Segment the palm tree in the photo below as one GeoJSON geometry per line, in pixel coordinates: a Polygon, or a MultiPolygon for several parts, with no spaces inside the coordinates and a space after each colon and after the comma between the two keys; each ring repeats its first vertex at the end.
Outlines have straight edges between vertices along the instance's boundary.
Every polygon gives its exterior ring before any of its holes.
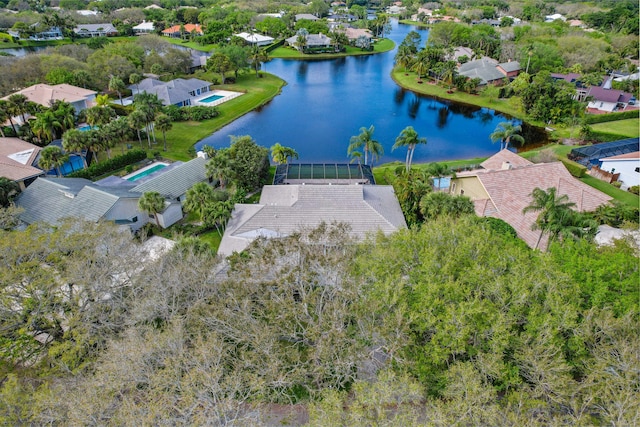
{"type": "Polygon", "coordinates": [[[157,214],[163,212],[165,208],[165,201],[164,197],[157,192],[154,191],[150,192],[146,192],[142,195],[138,201],[138,208],[142,211],[154,216],[157,226],[160,227],[159,220],[157,214]]]}
{"type": "Polygon", "coordinates": [[[372,162],[379,158],[383,153],[383,148],[381,143],[373,139],[373,134],[375,129],[372,124],[369,128],[363,127],[360,128],[360,134],[351,137],[347,152],[350,157],[353,152],[361,149],[364,154],[364,164],[368,166],[368,154],[371,152],[372,162]]]}
{"type": "Polygon", "coordinates": [[[296,34],[297,36],[295,44],[299,51],[304,51],[305,48],[307,44],[307,36],[309,35],[308,30],[304,28],[300,28],[297,32],[296,34]]]}
{"type": "Polygon", "coordinates": [[[414,59],[414,56],[412,52],[410,47],[406,45],[401,45],[398,49],[398,51],[395,57],[396,65],[399,67],[403,67],[406,73],[408,67],[410,67],[414,59]]]}
{"type": "Polygon", "coordinates": [[[214,189],[211,186],[204,182],[199,182],[192,186],[187,192],[184,206],[185,210],[197,213],[200,218],[203,218],[203,214],[207,206],[216,200],[214,189]]]}
{"type": "Polygon", "coordinates": [[[431,177],[438,179],[438,183],[437,188],[440,189],[440,182],[442,177],[452,174],[451,169],[445,164],[435,162],[430,164],[427,168],[427,171],[431,177]]]}
{"type": "Polygon", "coordinates": [[[575,203],[571,202],[566,194],[558,196],[556,187],[550,187],[546,191],[536,187],[531,194],[532,200],[530,204],[523,209],[523,213],[534,212],[539,212],[538,216],[535,222],[532,226],[532,230],[540,230],[541,232],[534,248],[537,249],[542,238],[545,233],[549,234],[550,240],[554,240],[561,233],[564,226],[571,217],[571,208],[575,207],[575,203]]]}
{"type": "Polygon", "coordinates": [[[52,141],[56,135],[56,129],[61,129],[63,127],[54,113],[51,109],[50,109],[42,113],[37,114],[31,125],[31,129],[41,142],[48,143],[52,141]]]}
{"type": "Polygon", "coordinates": [[[279,164],[283,164],[287,163],[290,158],[298,159],[299,157],[298,153],[292,148],[283,146],[279,143],[275,143],[271,148],[271,155],[274,162],[279,164]]]}
{"type": "Polygon", "coordinates": [[[140,132],[140,128],[146,124],[146,118],[143,112],[137,110],[133,110],[127,117],[128,123],[130,128],[136,130],[140,146],[142,146],[142,141],[140,132]]]}
{"type": "Polygon", "coordinates": [[[102,132],[96,129],[93,129],[85,132],[86,144],[87,149],[93,152],[95,155],[94,157],[97,163],[99,162],[98,157],[98,153],[106,149],[106,147],[102,132]]]}
{"type": "Polygon", "coordinates": [[[108,88],[110,91],[114,91],[118,94],[120,102],[120,105],[123,105],[122,100],[122,93],[126,88],[126,86],[123,81],[119,77],[115,76],[111,76],[111,77],[108,84],[108,88]]]}
{"type": "Polygon", "coordinates": [[[221,237],[224,233],[226,226],[226,224],[230,217],[234,206],[232,202],[228,200],[229,201],[217,201],[207,205],[203,212],[203,222],[209,226],[213,224],[221,237]]]}
{"type": "Polygon", "coordinates": [[[504,149],[507,149],[511,141],[519,142],[522,145],[524,142],[524,138],[518,134],[522,129],[520,125],[515,125],[510,122],[500,122],[490,137],[491,141],[494,143],[500,140],[501,147],[501,151],[503,148],[501,143],[505,142],[504,149]]]}
{"type": "Polygon", "coordinates": [[[261,64],[268,61],[269,59],[268,53],[264,49],[260,49],[256,48],[251,55],[250,58],[251,63],[256,73],[256,76],[258,76],[258,72],[261,68],[261,64]]]}
{"type": "Polygon", "coordinates": [[[74,128],[76,119],[75,115],[76,111],[72,104],[64,101],[55,101],[51,108],[53,110],[56,117],[61,126],[61,131],[64,132],[70,129],[74,128]]]}
{"type": "MultiPolygon", "coordinates": [[[[0,100],[0,123],[4,123],[8,119],[15,135],[16,130],[11,111],[11,107],[10,103],[6,100],[0,100]]],[[[5,137],[4,132],[2,132],[2,136],[5,137]]],[[[0,126],[0,131],[2,131],[1,128],[0,126]]]]}
{"type": "Polygon", "coordinates": [[[64,154],[60,148],[56,146],[50,146],[43,149],[40,153],[40,158],[38,162],[39,168],[48,171],[55,168],[58,177],[63,176],[59,168],[63,165],[69,160],[69,156],[64,154]]]}
{"type": "Polygon", "coordinates": [[[206,176],[217,179],[222,189],[224,189],[228,181],[232,174],[232,169],[231,160],[229,156],[228,149],[221,149],[216,151],[214,156],[206,163],[206,176]]]}
{"type": "Polygon", "coordinates": [[[411,125],[401,131],[400,135],[396,138],[395,143],[392,149],[393,150],[400,147],[408,147],[405,163],[407,173],[411,168],[412,161],[415,149],[417,144],[427,144],[427,139],[423,137],[419,137],[417,133],[411,125]]]}
{"type": "Polygon", "coordinates": [[[159,130],[162,132],[163,136],[164,147],[164,151],[167,151],[166,134],[167,131],[171,130],[173,125],[171,119],[167,114],[161,113],[156,116],[155,123],[159,130]]]}
{"type": "Polygon", "coordinates": [[[101,107],[103,108],[109,106],[110,102],[110,97],[106,94],[98,94],[95,99],[95,102],[97,107],[101,107]]]}
{"type": "Polygon", "coordinates": [[[84,168],[87,168],[87,164],[86,155],[87,144],[85,132],[78,129],[70,129],[63,134],[62,139],[62,143],[63,149],[67,152],[74,152],[79,154],[83,161],[84,168]]]}
{"type": "Polygon", "coordinates": [[[145,129],[147,133],[149,148],[151,148],[151,132],[153,132],[154,144],[156,141],[153,123],[157,112],[162,108],[162,101],[158,98],[156,94],[152,94],[145,92],[137,94],[134,98],[134,102],[135,110],[143,113],[145,118],[145,129]]]}
{"type": "Polygon", "coordinates": [[[446,61],[443,66],[441,77],[444,82],[448,85],[448,90],[450,91],[454,80],[457,74],[456,69],[456,61],[446,61]]]}
{"type": "Polygon", "coordinates": [[[23,125],[26,122],[26,118],[25,114],[29,112],[29,100],[25,95],[17,93],[9,96],[8,100],[10,107],[10,112],[14,117],[21,116],[23,125]]]}
{"type": "Polygon", "coordinates": [[[131,85],[132,84],[136,85],[136,93],[140,93],[139,87],[139,83],[142,81],[142,77],[141,75],[136,73],[132,73],[129,77],[129,81],[131,85]]]}

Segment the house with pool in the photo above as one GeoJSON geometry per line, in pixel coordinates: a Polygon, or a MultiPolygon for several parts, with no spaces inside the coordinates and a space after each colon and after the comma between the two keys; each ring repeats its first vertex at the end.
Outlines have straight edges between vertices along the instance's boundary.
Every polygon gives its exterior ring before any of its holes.
{"type": "Polygon", "coordinates": [[[160,99],[165,106],[174,105],[179,107],[190,106],[214,106],[233,98],[242,95],[242,93],[221,90],[211,91],[212,83],[202,80],[194,78],[186,79],[179,78],[166,82],[152,78],[146,78],[138,84],[130,85],[129,88],[134,96],[139,93],[144,92],[154,94],[160,99]]]}
{"type": "Polygon", "coordinates": [[[198,157],[188,162],[178,162],[172,163],[154,162],[124,177],[111,176],[95,182],[80,178],[67,178],[39,177],[16,198],[16,205],[25,210],[20,216],[21,221],[26,224],[43,223],[54,225],[58,224],[66,218],[77,218],[95,222],[108,221],[135,232],[149,222],[157,223],[165,229],[183,218],[182,204],[185,200],[187,190],[197,183],[211,181],[206,175],[206,158],[198,157]],[[139,210],[138,201],[143,194],[152,191],[160,193],[165,199],[165,209],[154,216],[139,210]]]}

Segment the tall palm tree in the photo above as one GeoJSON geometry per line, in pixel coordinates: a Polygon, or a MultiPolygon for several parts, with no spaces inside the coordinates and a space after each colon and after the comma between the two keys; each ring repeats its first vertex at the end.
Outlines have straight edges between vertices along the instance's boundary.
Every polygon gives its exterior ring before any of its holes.
{"type": "Polygon", "coordinates": [[[411,125],[402,130],[400,134],[396,139],[392,149],[393,150],[400,147],[406,147],[408,148],[405,161],[406,171],[409,172],[412,162],[415,149],[418,144],[427,144],[427,139],[423,137],[419,137],[417,133],[411,125]]]}
{"type": "Polygon", "coordinates": [[[216,201],[215,192],[211,186],[204,182],[199,182],[192,186],[187,192],[184,206],[185,210],[197,213],[201,219],[206,208],[212,202],[216,201]]]}
{"type": "MultiPolygon", "coordinates": [[[[16,129],[13,120],[11,105],[8,100],[0,100],[0,123],[4,123],[8,119],[15,135],[16,129]]],[[[4,132],[2,132],[2,136],[5,137],[4,132]]]]}
{"type": "Polygon", "coordinates": [[[122,93],[126,88],[126,86],[123,81],[119,77],[115,76],[111,76],[110,81],[109,79],[108,87],[110,91],[114,91],[118,94],[120,102],[120,105],[122,105],[122,93]]]}
{"type": "Polygon", "coordinates": [[[105,142],[102,133],[98,129],[93,129],[85,132],[86,138],[86,146],[88,150],[92,151],[95,155],[94,157],[97,164],[99,162],[98,157],[98,153],[106,149],[105,142]]]}
{"type": "Polygon", "coordinates": [[[414,55],[410,47],[406,45],[401,45],[398,49],[398,51],[395,57],[396,66],[404,68],[405,72],[406,72],[408,68],[412,65],[414,59],[414,55]]]}
{"type": "Polygon", "coordinates": [[[26,115],[29,111],[29,100],[25,95],[17,93],[9,96],[8,100],[10,107],[10,112],[14,117],[21,116],[23,125],[26,121],[26,115]]]}
{"type": "Polygon", "coordinates": [[[158,98],[156,94],[151,94],[146,92],[142,92],[134,96],[134,104],[135,110],[143,113],[146,121],[145,129],[147,133],[147,137],[149,146],[151,149],[151,141],[150,139],[152,131],[153,133],[154,143],[156,142],[155,135],[153,128],[153,124],[156,114],[162,107],[162,101],[158,98]]]}
{"type": "Polygon", "coordinates": [[[40,157],[38,163],[39,168],[47,171],[55,168],[58,177],[63,176],[59,168],[63,165],[69,160],[69,156],[64,154],[60,148],[56,146],[50,146],[43,149],[40,153],[40,157]]]}
{"type": "Polygon", "coordinates": [[[86,156],[87,142],[86,136],[84,132],[78,129],[70,129],[63,134],[62,139],[62,143],[63,149],[67,152],[73,152],[79,154],[83,161],[84,168],[88,168],[86,156]]]}
{"type": "Polygon", "coordinates": [[[437,188],[440,189],[441,178],[448,175],[452,174],[452,170],[445,164],[436,162],[428,165],[427,171],[432,178],[437,178],[438,182],[437,188]]]}
{"type": "Polygon", "coordinates": [[[305,28],[301,28],[297,31],[296,36],[297,36],[295,44],[297,48],[301,51],[304,51],[306,47],[307,43],[307,37],[309,34],[308,30],[305,28]]]}
{"type": "Polygon", "coordinates": [[[424,56],[417,56],[413,63],[412,68],[411,66],[412,71],[416,72],[418,81],[421,81],[422,77],[426,75],[430,68],[430,62],[428,57],[424,56]]]}
{"type": "Polygon", "coordinates": [[[32,123],[31,128],[34,133],[42,143],[48,143],[55,139],[57,129],[62,129],[62,124],[58,120],[58,118],[51,109],[50,109],[42,113],[38,113],[32,123]]]}
{"type": "Polygon", "coordinates": [[[371,153],[372,162],[379,158],[383,153],[383,149],[382,144],[378,141],[373,139],[373,134],[375,129],[372,124],[369,128],[363,127],[360,128],[360,134],[351,137],[347,152],[350,157],[354,151],[359,151],[361,148],[364,155],[364,164],[368,166],[368,161],[369,153],[371,153]]]}
{"type": "Polygon", "coordinates": [[[209,226],[213,224],[221,237],[224,233],[226,226],[226,224],[230,217],[234,206],[232,201],[226,200],[228,201],[219,201],[213,202],[207,205],[203,212],[203,222],[209,226]]]}
{"type": "Polygon", "coordinates": [[[165,201],[164,197],[157,192],[154,191],[150,192],[146,192],[142,195],[138,201],[138,208],[142,211],[154,216],[157,226],[160,227],[159,220],[157,214],[163,212],[165,208],[165,201]]]}
{"type": "Polygon", "coordinates": [[[249,58],[254,69],[256,73],[256,77],[258,76],[258,72],[261,68],[261,64],[267,62],[269,59],[268,53],[263,49],[255,48],[249,58]]]}
{"type": "Polygon", "coordinates": [[[494,143],[500,141],[502,151],[502,143],[504,143],[504,149],[507,149],[511,141],[519,142],[522,146],[525,140],[520,134],[517,134],[522,131],[521,125],[515,125],[510,122],[500,122],[490,137],[491,141],[494,143]]]}
{"type": "Polygon", "coordinates": [[[145,126],[146,122],[146,117],[143,112],[138,110],[133,110],[127,117],[128,124],[130,128],[136,130],[140,146],[142,146],[142,141],[140,131],[141,127],[145,126]]]}
{"type": "Polygon", "coordinates": [[[271,155],[274,162],[279,164],[283,164],[287,163],[290,158],[298,159],[299,157],[298,153],[292,148],[283,146],[279,143],[275,143],[271,148],[271,155]]]}
{"type": "Polygon", "coordinates": [[[556,187],[550,187],[546,191],[540,188],[535,188],[531,194],[532,200],[530,204],[523,209],[523,213],[534,212],[539,212],[535,222],[532,226],[532,230],[540,230],[541,232],[534,248],[537,249],[542,238],[545,233],[549,235],[550,240],[554,240],[562,232],[562,228],[571,217],[571,208],[575,207],[575,203],[571,202],[566,194],[558,196],[556,187]]]}
{"type": "Polygon", "coordinates": [[[171,130],[173,125],[171,119],[167,114],[161,113],[156,116],[155,123],[157,127],[162,133],[163,135],[164,151],[167,151],[166,134],[167,131],[171,130]]]}

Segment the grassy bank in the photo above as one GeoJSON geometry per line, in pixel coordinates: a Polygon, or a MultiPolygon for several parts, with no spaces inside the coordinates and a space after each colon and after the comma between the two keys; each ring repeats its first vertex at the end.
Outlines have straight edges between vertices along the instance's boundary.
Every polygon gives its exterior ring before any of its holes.
{"type": "Polygon", "coordinates": [[[269,53],[271,58],[296,59],[328,59],[352,56],[368,55],[390,51],[395,47],[395,43],[388,39],[383,39],[373,44],[373,51],[364,51],[359,48],[351,46],[347,46],[345,52],[325,54],[305,54],[300,52],[292,47],[280,47],[269,53]]]}
{"type": "MultiPolygon", "coordinates": [[[[262,78],[257,78],[255,73],[240,74],[235,84],[215,85],[213,90],[225,90],[243,92],[243,95],[219,105],[220,115],[216,118],[199,122],[190,121],[186,122],[177,122],[173,124],[173,128],[167,134],[168,151],[160,153],[166,158],[185,161],[190,159],[189,149],[198,141],[243,115],[266,103],[278,94],[285,83],[282,79],[267,73],[261,73],[262,78]]],[[[209,73],[205,73],[197,77],[202,79],[211,81],[215,76],[209,73]]],[[[159,136],[158,150],[162,150],[162,137],[159,136]]]]}

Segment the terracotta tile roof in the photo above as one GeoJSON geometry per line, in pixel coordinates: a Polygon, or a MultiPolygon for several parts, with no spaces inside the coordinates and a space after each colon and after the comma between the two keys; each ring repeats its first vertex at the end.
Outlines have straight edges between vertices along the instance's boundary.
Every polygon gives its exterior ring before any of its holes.
{"type": "Polygon", "coordinates": [[[494,170],[503,168],[504,163],[509,163],[513,167],[518,167],[532,165],[533,163],[526,159],[506,149],[503,149],[493,156],[486,160],[480,164],[484,169],[489,170],[494,170]]]}
{"type": "MultiPolygon", "coordinates": [[[[32,102],[42,105],[46,107],[50,107],[52,102],[57,100],[64,101],[71,103],[83,100],[97,93],[97,92],[66,84],[51,85],[45,84],[36,84],[14,93],[17,94],[23,94],[32,102]]],[[[8,97],[2,99],[8,99],[8,97]]]]}
{"type": "Polygon", "coordinates": [[[17,138],[0,138],[0,176],[5,177],[13,181],[21,181],[31,177],[44,174],[44,171],[33,166],[36,159],[41,148],[17,138]]]}
{"type": "MultiPolygon", "coordinates": [[[[476,213],[481,216],[492,216],[503,220],[511,225],[519,235],[530,247],[534,247],[541,232],[530,230],[538,215],[537,211],[523,214],[523,209],[531,203],[531,194],[536,187],[545,190],[555,186],[558,195],[567,195],[570,201],[576,204],[575,209],[579,211],[592,211],[611,200],[609,196],[583,183],[572,176],[561,162],[534,164],[524,159],[514,159],[518,155],[503,150],[483,163],[495,169],[483,169],[459,173],[458,177],[477,177],[490,199],[474,199],[476,213]],[[513,163],[511,169],[502,169],[502,163],[506,159],[513,163]]],[[[539,247],[543,250],[546,246],[546,242],[544,238],[539,247]]]]}
{"type": "MultiPolygon", "coordinates": [[[[198,34],[203,34],[203,32],[202,27],[198,24],[184,24],[184,28],[187,33],[191,33],[195,30],[198,34]]],[[[180,25],[175,25],[162,31],[163,34],[170,34],[179,33],[180,31],[180,25]]]]}

